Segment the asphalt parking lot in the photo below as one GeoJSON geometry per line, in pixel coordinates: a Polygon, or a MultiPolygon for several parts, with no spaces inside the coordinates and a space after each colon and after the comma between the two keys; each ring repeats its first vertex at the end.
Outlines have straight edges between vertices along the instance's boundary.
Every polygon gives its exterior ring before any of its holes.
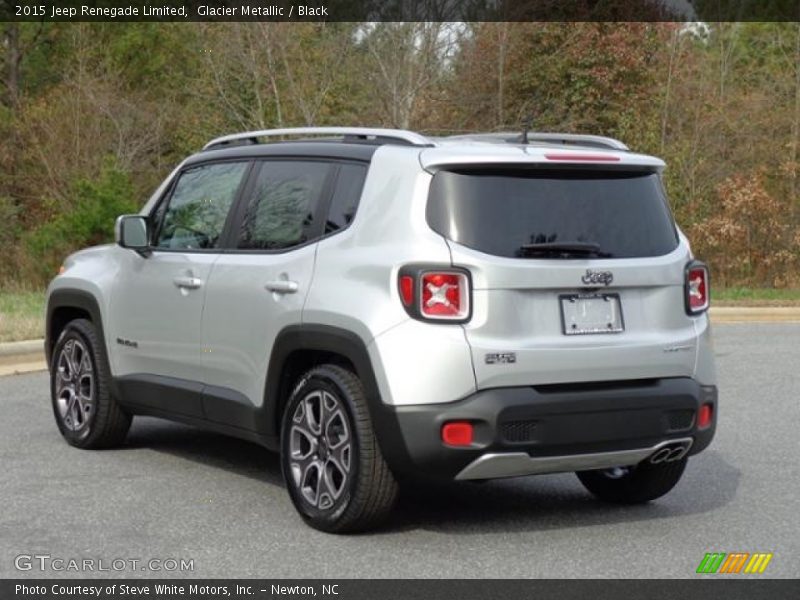
{"type": "Polygon", "coordinates": [[[800,571],[800,443],[800,324],[735,324],[715,326],[720,385],[720,423],[715,441],[707,451],[691,460],[681,483],[667,497],[643,507],[613,507],[596,502],[570,474],[406,490],[392,522],[381,532],[348,537],[326,535],[309,529],[296,516],[283,487],[277,457],[255,445],[153,419],[136,420],[124,449],[97,452],[74,450],[61,440],[51,416],[46,373],[0,378],[0,454],[3,474],[0,489],[0,577],[81,575],[61,572],[16,571],[13,560],[20,554],[46,554],[59,559],[193,559],[193,572],[173,573],[133,570],[105,573],[118,576],[267,577],[306,578],[417,577],[691,577],[706,552],[772,552],[774,556],[762,577],[796,577],[800,571]]]}

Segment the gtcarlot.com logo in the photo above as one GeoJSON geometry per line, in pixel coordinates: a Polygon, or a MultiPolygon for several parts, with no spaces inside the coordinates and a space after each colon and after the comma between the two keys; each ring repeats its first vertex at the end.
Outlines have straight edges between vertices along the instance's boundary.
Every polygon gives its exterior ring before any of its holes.
{"type": "Polygon", "coordinates": [[[704,557],[697,568],[696,572],[702,574],[760,574],[764,572],[767,566],[773,557],[773,553],[756,553],[737,552],[733,553],[706,553],[704,557]]]}
{"type": "Polygon", "coordinates": [[[127,571],[180,572],[194,571],[194,560],[179,558],[152,558],[148,559],[132,558],[115,558],[111,559],[97,558],[73,558],[55,557],[48,554],[20,554],[14,558],[14,566],[19,571],[89,572],[127,571]]]}

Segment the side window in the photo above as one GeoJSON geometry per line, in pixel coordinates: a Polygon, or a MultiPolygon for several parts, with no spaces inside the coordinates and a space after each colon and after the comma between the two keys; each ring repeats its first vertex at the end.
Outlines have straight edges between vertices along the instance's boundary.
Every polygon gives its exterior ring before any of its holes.
{"type": "Polygon", "coordinates": [[[365,165],[341,164],[339,173],[325,226],[325,233],[331,233],[348,226],[355,216],[367,171],[365,165]]]}
{"type": "Polygon", "coordinates": [[[205,165],[191,169],[181,174],[166,207],[154,246],[158,248],[173,249],[207,249],[217,247],[230,209],[248,164],[244,162],[233,162],[205,165]]]}
{"type": "Polygon", "coordinates": [[[240,227],[238,247],[242,249],[279,249],[292,247],[310,240],[315,226],[315,216],[325,183],[332,168],[331,164],[309,161],[275,161],[263,163],[257,176],[250,200],[240,227]]]}

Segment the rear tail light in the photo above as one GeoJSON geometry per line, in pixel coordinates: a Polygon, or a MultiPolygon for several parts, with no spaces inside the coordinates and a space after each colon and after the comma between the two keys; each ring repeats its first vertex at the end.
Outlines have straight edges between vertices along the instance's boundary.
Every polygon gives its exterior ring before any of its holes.
{"type": "Polygon", "coordinates": [[[421,313],[428,318],[447,319],[464,319],[469,313],[469,288],[466,276],[459,272],[428,272],[421,275],[421,313]]]}
{"type": "Polygon", "coordinates": [[[466,270],[454,268],[439,268],[417,265],[408,265],[401,269],[398,279],[398,291],[402,302],[410,316],[421,320],[464,323],[469,320],[471,313],[471,286],[469,274],[466,270]]]}
{"type": "Polygon", "coordinates": [[[699,261],[693,261],[687,265],[685,273],[685,305],[687,313],[691,315],[697,315],[707,310],[710,303],[709,273],[707,266],[703,263],[699,261]]]}

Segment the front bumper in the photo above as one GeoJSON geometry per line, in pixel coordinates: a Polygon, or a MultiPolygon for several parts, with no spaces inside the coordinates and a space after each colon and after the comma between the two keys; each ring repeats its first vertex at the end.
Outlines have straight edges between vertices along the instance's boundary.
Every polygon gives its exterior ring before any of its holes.
{"type": "Polygon", "coordinates": [[[632,465],[646,459],[670,442],[683,441],[690,445],[688,454],[696,454],[708,446],[714,436],[717,411],[717,387],[701,385],[691,378],[667,378],[663,379],[502,388],[480,391],[460,401],[444,404],[385,407],[376,423],[383,453],[396,472],[440,479],[483,479],[543,473],[578,471],[632,465]],[[448,447],[441,442],[441,425],[452,420],[472,422],[474,429],[474,442],[468,447],[448,447]],[[697,411],[702,404],[713,404],[713,417],[709,426],[701,430],[697,426],[697,411]]]}

